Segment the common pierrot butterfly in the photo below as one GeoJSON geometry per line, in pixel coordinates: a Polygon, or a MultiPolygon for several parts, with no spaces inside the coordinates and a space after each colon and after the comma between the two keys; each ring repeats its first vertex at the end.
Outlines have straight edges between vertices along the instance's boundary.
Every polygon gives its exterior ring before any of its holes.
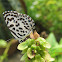
{"type": "Polygon", "coordinates": [[[35,30],[35,24],[33,19],[32,21],[32,18],[25,14],[18,13],[17,11],[5,11],[3,14],[4,18],[8,28],[9,28],[11,33],[17,40],[21,41],[27,37],[27,35],[29,35],[33,30],[34,28],[35,30]]]}

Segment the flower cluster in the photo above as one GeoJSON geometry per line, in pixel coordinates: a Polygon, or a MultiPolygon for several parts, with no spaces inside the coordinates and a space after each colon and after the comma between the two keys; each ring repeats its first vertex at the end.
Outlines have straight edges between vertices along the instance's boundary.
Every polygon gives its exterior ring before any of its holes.
{"type": "Polygon", "coordinates": [[[46,41],[44,38],[40,37],[38,33],[36,31],[33,35],[32,32],[30,36],[32,39],[28,38],[30,39],[28,39],[24,42],[19,44],[18,47],[19,50],[22,50],[22,54],[24,54],[21,59],[22,61],[29,62],[50,62],[54,60],[53,57],[52,59],[47,50],[48,49],[51,47],[49,43],[47,42],[46,41]]]}

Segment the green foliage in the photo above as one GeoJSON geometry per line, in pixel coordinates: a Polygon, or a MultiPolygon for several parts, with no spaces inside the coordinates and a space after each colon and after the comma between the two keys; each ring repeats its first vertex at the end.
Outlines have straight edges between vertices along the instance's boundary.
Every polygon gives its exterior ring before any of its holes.
{"type": "MultiPolygon", "coordinates": [[[[3,14],[2,14],[6,9],[4,5],[2,4],[7,2],[5,1],[6,2],[2,2],[2,0],[0,0],[0,39],[2,39],[7,40],[11,38],[12,36],[10,33],[10,32],[7,27],[5,21],[3,17],[3,14]]],[[[10,6],[9,5],[9,7],[10,7],[10,6]]],[[[9,8],[9,10],[10,10],[10,9],[9,8]]]]}
{"type": "Polygon", "coordinates": [[[55,45],[59,45],[58,44],[55,37],[53,33],[50,33],[47,39],[45,40],[48,41],[50,43],[51,47],[54,47],[55,45]]]}
{"type": "Polygon", "coordinates": [[[24,11],[21,4],[19,0],[8,0],[13,9],[19,12],[24,13],[24,11]]]}
{"type": "Polygon", "coordinates": [[[54,31],[56,33],[62,33],[62,26],[61,28],[62,24],[62,0],[24,0],[27,8],[27,14],[31,16],[35,21],[36,23],[36,21],[41,23],[41,25],[44,25],[42,26],[46,28],[50,31],[54,31]]]}
{"type": "Polygon", "coordinates": [[[3,48],[1,47],[6,48],[7,44],[8,43],[4,40],[0,39],[0,48],[3,48]]]}
{"type": "Polygon", "coordinates": [[[61,44],[62,46],[62,37],[59,42],[59,44],[61,44]]]}
{"type": "Polygon", "coordinates": [[[28,39],[24,42],[19,44],[18,47],[19,50],[22,50],[22,54],[24,54],[21,59],[22,61],[29,62],[46,62],[44,61],[49,62],[50,62],[54,60],[52,57],[51,59],[51,57],[47,51],[48,50],[45,50],[50,48],[50,44],[47,42],[46,41],[44,38],[39,37],[39,38],[35,40],[36,39],[28,39]]]}
{"type": "Polygon", "coordinates": [[[57,62],[62,62],[62,55],[59,55],[57,58],[57,62]]]}
{"type": "Polygon", "coordinates": [[[62,61],[61,57],[62,59],[62,37],[61,39],[58,44],[56,40],[56,39],[53,33],[50,33],[47,39],[45,40],[48,41],[50,43],[51,47],[49,50],[49,52],[51,56],[56,58],[54,62],[61,62],[62,61]]]}
{"type": "Polygon", "coordinates": [[[5,40],[0,40],[0,47],[2,48],[3,47],[4,48],[5,46],[5,49],[2,55],[0,55],[0,62],[2,62],[7,59],[9,58],[7,58],[8,56],[8,52],[11,45],[13,41],[13,38],[11,41],[7,43],[5,40]]]}
{"type": "Polygon", "coordinates": [[[3,13],[4,9],[3,4],[2,6],[1,0],[0,1],[0,14],[3,13]]]}

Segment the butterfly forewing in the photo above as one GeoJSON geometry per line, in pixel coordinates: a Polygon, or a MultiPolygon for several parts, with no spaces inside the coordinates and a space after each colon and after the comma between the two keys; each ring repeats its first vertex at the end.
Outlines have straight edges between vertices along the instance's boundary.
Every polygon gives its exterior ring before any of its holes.
{"type": "Polygon", "coordinates": [[[34,24],[35,25],[34,21],[30,18],[32,17],[29,17],[29,16],[25,14],[21,14],[15,11],[6,11],[3,13],[5,20],[5,21],[7,25],[10,30],[12,35],[18,40],[20,41],[25,38],[26,38],[26,36],[30,34],[33,30],[35,28],[34,24]]]}

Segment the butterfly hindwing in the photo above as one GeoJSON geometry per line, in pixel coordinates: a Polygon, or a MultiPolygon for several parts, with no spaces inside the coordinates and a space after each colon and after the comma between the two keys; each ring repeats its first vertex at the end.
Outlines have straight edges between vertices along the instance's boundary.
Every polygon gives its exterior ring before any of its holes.
{"type": "Polygon", "coordinates": [[[21,14],[16,11],[6,11],[3,13],[5,20],[5,21],[7,25],[10,30],[12,35],[18,40],[20,41],[24,38],[29,34],[30,34],[31,30],[32,32],[35,27],[34,25],[35,25],[34,21],[30,18],[32,17],[29,17],[29,16],[25,14],[21,14]]]}

